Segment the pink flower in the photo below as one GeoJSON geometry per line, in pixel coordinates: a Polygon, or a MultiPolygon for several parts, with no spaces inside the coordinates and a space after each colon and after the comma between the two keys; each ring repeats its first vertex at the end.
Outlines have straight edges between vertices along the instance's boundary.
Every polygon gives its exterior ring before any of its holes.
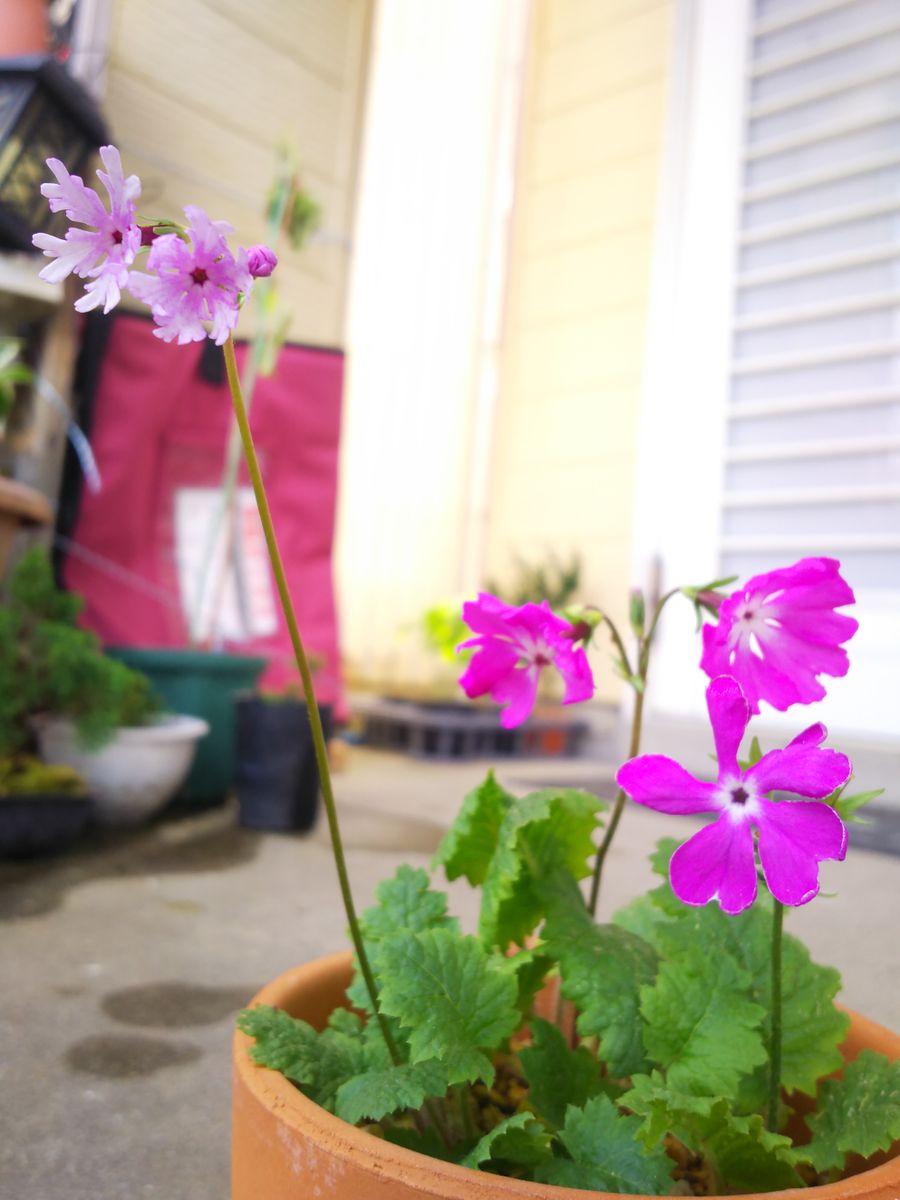
{"type": "Polygon", "coordinates": [[[565,680],[564,704],[588,700],[594,693],[593,676],[583,648],[574,648],[571,624],[553,614],[546,600],[540,605],[529,603],[517,608],[506,604],[490,594],[480,593],[477,601],[464,604],[463,619],[477,635],[457,648],[478,647],[459,682],[470,698],[489,694],[494,701],[505,706],[500,722],[507,730],[521,724],[529,715],[534,705],[540,673],[545,667],[554,666],[565,680]]]}
{"type": "Polygon", "coordinates": [[[247,260],[250,273],[254,278],[263,278],[271,276],[278,262],[276,254],[267,246],[261,244],[251,247],[247,252],[247,260]]]}
{"type": "Polygon", "coordinates": [[[210,335],[219,346],[224,343],[237,321],[241,294],[247,295],[252,284],[246,252],[241,248],[235,257],[227,245],[226,235],[234,231],[227,222],[211,220],[203,210],[194,205],[184,209],[188,222],[186,228],[187,242],[177,234],[162,234],[154,239],[147,258],[148,274],[132,271],[127,284],[134,295],[149,305],[158,327],[153,333],[167,342],[175,340],[180,344],[202,340],[208,335],[203,322],[211,321],[210,335]]]}
{"type": "Polygon", "coordinates": [[[816,677],[822,674],[838,677],[847,674],[850,660],[839,644],[851,638],[859,626],[854,619],[833,610],[854,601],[854,593],[839,573],[839,562],[828,558],[806,558],[789,567],[757,576],[720,604],[717,625],[704,625],[701,668],[712,678],[725,673],[738,680],[753,713],[758,713],[761,699],[782,712],[795,703],[810,703],[825,697],[825,690],[816,677]]]}
{"type": "Polygon", "coordinates": [[[668,814],[717,813],[719,818],[696,833],[674,853],[669,869],[672,888],[685,904],[701,906],[716,898],[724,911],[733,915],[752,905],[758,891],[753,829],[759,829],[759,858],[769,890],[782,903],[794,906],[805,904],[818,894],[818,862],[825,859],[843,860],[846,852],[846,830],[834,809],[823,803],[773,801],[765,797],[774,790],[815,798],[826,797],[849,778],[851,766],[847,756],[820,747],[826,736],[825,726],[816,723],[792,740],[786,748],[769,752],[745,772],[738,767],[737,752],[749,720],[749,707],[737,680],[726,676],[715,678],[707,689],[707,702],[718,758],[717,783],[699,781],[671,758],[658,755],[638,756],[621,766],[616,781],[635,802],[668,814]]]}
{"type": "Polygon", "coordinates": [[[80,176],[71,176],[60,159],[51,158],[46,161],[58,182],[42,184],[41,192],[48,199],[51,212],[65,211],[69,220],[87,228],[71,227],[62,239],[43,233],[34,234],[32,242],[53,261],[42,269],[39,277],[51,283],[59,282],[72,273],[93,280],[86,285],[86,294],[76,302],[75,308],[84,312],[100,306],[107,312],[119,302],[121,289],[128,283],[128,269],[141,245],[141,232],[135,221],[135,202],[140,193],[140,182],[137,176],[124,177],[118,150],[112,146],[100,147],[100,157],[107,171],[98,170],[97,174],[108,193],[110,206],[108,211],[97,192],[85,186],[80,176]]]}

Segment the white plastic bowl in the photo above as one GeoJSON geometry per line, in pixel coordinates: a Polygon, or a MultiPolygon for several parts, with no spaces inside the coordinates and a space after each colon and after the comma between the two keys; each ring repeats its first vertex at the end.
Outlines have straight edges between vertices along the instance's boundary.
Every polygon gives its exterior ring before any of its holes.
{"type": "Polygon", "coordinates": [[[121,728],[111,741],[98,750],[86,750],[78,743],[72,723],[65,719],[45,718],[36,725],[41,757],[46,763],[72,766],[86,780],[98,819],[108,826],[136,825],[163,807],[175,794],[190,770],[198,741],[209,732],[208,722],[193,716],[170,714],[147,726],[121,728]]]}

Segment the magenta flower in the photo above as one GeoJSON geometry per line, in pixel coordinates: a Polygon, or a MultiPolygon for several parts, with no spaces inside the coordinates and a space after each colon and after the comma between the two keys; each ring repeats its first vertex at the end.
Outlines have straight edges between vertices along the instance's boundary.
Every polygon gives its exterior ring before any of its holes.
{"type": "Polygon", "coordinates": [[[850,778],[851,764],[845,755],[820,747],[826,736],[825,726],[816,723],[792,740],[786,748],[769,752],[745,772],[738,767],[737,752],[749,720],[749,707],[737,680],[724,676],[714,679],[707,689],[707,703],[718,756],[718,778],[716,784],[698,780],[672,759],[658,755],[642,755],[622,765],[616,777],[620,786],[635,802],[668,814],[717,813],[719,818],[696,833],[675,852],[669,865],[672,890],[685,904],[701,906],[716,898],[724,911],[733,915],[753,904],[757,893],[757,874],[753,830],[757,828],[759,860],[770,891],[783,904],[795,906],[806,904],[819,892],[818,863],[826,859],[843,860],[846,852],[846,829],[834,809],[827,804],[810,802],[777,802],[765,797],[774,790],[815,798],[826,797],[850,778]]]}
{"type": "Polygon", "coordinates": [[[96,171],[110,198],[108,211],[98,193],[84,184],[81,178],[70,174],[60,160],[52,157],[46,161],[58,182],[42,184],[41,192],[48,199],[51,212],[65,211],[69,220],[78,224],[68,229],[63,239],[39,232],[32,239],[34,245],[53,261],[41,270],[40,277],[50,283],[60,282],[72,273],[92,281],[86,285],[85,294],[74,304],[77,310],[84,312],[101,306],[106,313],[119,302],[121,290],[128,282],[129,268],[141,244],[141,232],[135,221],[135,202],[140,193],[140,182],[137,176],[124,177],[118,150],[112,146],[100,147],[100,157],[107,171],[96,171]]]}
{"type": "Polygon", "coordinates": [[[278,262],[277,256],[270,248],[263,244],[258,244],[250,248],[247,252],[248,269],[254,278],[263,278],[271,276],[278,262]]]}
{"type": "Polygon", "coordinates": [[[463,643],[457,648],[478,647],[459,683],[471,699],[488,693],[494,701],[505,706],[500,719],[504,728],[512,728],[525,721],[534,706],[540,674],[545,667],[554,666],[565,681],[564,704],[588,700],[594,693],[594,681],[584,648],[574,646],[572,625],[554,614],[546,601],[539,605],[531,603],[518,607],[507,605],[489,593],[480,593],[477,601],[465,603],[462,618],[478,636],[463,643]]]}
{"type": "Polygon", "coordinates": [[[132,271],[127,284],[135,296],[149,305],[158,327],[153,333],[166,342],[176,340],[180,344],[202,340],[208,335],[203,323],[208,320],[212,327],[209,334],[217,344],[222,345],[237,322],[241,297],[249,292],[252,282],[245,250],[239,249],[236,257],[227,246],[226,235],[234,231],[227,222],[211,220],[203,210],[195,206],[186,206],[186,240],[174,233],[156,237],[147,255],[148,274],[132,271]]]}
{"type": "Polygon", "coordinates": [[[720,604],[717,625],[704,625],[701,667],[711,678],[726,674],[738,679],[752,713],[758,713],[760,699],[782,712],[795,703],[810,703],[825,697],[825,690],[816,677],[823,674],[838,677],[845,675],[850,665],[846,652],[839,646],[855,634],[858,622],[834,609],[854,602],[854,593],[839,573],[839,562],[828,558],[806,558],[789,567],[757,576],[720,604]]]}

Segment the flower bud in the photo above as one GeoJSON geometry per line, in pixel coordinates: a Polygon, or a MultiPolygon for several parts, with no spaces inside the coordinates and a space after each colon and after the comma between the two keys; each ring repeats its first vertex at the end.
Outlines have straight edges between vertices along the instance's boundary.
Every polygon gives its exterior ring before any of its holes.
{"type": "Polygon", "coordinates": [[[277,257],[273,251],[265,245],[260,244],[252,247],[247,251],[248,268],[252,276],[258,278],[270,277],[278,263],[277,257]]]}
{"type": "Polygon", "coordinates": [[[629,619],[632,630],[636,638],[641,638],[644,632],[645,616],[645,602],[643,594],[640,588],[635,588],[630,591],[629,600],[629,619]]]}

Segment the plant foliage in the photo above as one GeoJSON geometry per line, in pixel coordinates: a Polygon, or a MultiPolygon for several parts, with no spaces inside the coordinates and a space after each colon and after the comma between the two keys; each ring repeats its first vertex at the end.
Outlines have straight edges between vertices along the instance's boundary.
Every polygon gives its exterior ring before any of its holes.
{"type": "Polygon", "coordinates": [[[44,713],[71,719],[84,746],[95,749],[111,738],[119,727],[145,723],[159,708],[147,678],[104,654],[95,635],[75,625],[82,606],[80,598],[57,588],[47,552],[37,546],[23,556],[10,576],[8,601],[0,611],[0,678],[16,680],[16,688],[3,687],[0,697],[0,753],[9,754],[27,748],[32,740],[31,719],[44,713]]]}
{"type": "MultiPolygon", "coordinates": [[[[866,1051],[836,1079],[819,1082],[839,1067],[848,1018],[833,1004],[840,982],[837,971],[813,963],[804,947],[788,934],[783,943],[783,1122],[795,1091],[819,1098],[809,1146],[794,1146],[782,1125],[768,1129],[765,1065],[769,1046],[771,904],[763,900],[737,917],[680,904],[666,881],[616,913],[613,924],[594,923],[578,882],[586,873],[601,802],[573,789],[547,789],[517,798],[490,774],[469,796],[434,858],[450,879],[464,878],[483,892],[478,936],[463,935],[425,871],[403,867],[377,890],[377,903],[362,916],[363,935],[378,983],[380,1006],[398,1045],[401,1062],[392,1062],[375,1021],[338,1009],[323,1033],[274,1010],[252,1009],[241,1015],[241,1029],[256,1038],[255,1061],[282,1071],[312,1099],[348,1121],[372,1125],[388,1140],[471,1168],[573,1188],[643,1194],[773,1191],[819,1181],[842,1168],[848,1151],[870,1155],[900,1136],[900,1068],[866,1051]],[[548,1019],[539,988],[558,972],[563,997],[576,1011],[576,1037],[548,1019]]],[[[347,996],[359,1012],[368,1013],[368,997],[357,972],[347,996]]],[[[664,878],[675,842],[663,840],[651,859],[664,878]]]]}

